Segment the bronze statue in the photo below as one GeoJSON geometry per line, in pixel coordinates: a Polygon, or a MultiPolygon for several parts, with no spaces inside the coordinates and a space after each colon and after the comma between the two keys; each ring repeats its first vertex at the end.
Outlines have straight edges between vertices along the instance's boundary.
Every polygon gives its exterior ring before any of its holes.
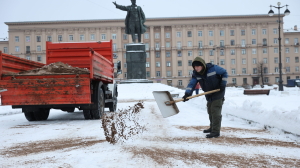
{"type": "Polygon", "coordinates": [[[138,36],[138,42],[141,43],[141,34],[145,33],[147,28],[144,24],[146,20],[145,15],[141,7],[136,5],[136,0],[131,0],[132,4],[131,6],[123,6],[119,5],[115,2],[112,3],[117,7],[115,8],[117,8],[124,11],[127,11],[127,15],[125,21],[125,33],[127,34],[131,34],[132,38],[132,40],[135,44],[136,40],[135,34],[139,35],[138,36]]]}

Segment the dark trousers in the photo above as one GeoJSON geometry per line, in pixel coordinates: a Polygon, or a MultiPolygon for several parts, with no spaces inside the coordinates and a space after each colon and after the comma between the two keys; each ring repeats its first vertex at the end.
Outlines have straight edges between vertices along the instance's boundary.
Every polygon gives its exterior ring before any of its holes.
{"type": "Polygon", "coordinates": [[[135,44],[136,41],[136,37],[135,34],[139,35],[138,36],[138,41],[140,44],[141,40],[141,29],[140,22],[136,21],[137,22],[129,22],[130,26],[129,24],[130,33],[131,31],[132,40],[135,44]]]}
{"type": "Polygon", "coordinates": [[[210,127],[212,131],[212,132],[219,133],[220,133],[221,128],[222,114],[221,116],[222,107],[224,100],[225,99],[219,99],[211,102],[207,102],[207,110],[209,117],[210,123],[210,127]]]}

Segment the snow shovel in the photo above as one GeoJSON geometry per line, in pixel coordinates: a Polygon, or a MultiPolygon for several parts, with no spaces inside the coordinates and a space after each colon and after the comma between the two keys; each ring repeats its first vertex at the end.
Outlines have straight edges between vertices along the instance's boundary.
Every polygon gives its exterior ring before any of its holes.
{"type": "MultiPolygon", "coordinates": [[[[163,117],[166,118],[175,115],[179,113],[179,110],[176,104],[176,103],[185,100],[183,99],[173,100],[173,99],[169,91],[153,91],[153,94],[157,104],[161,112],[163,117]]],[[[214,90],[206,92],[192,96],[186,98],[188,99],[191,99],[197,97],[208,94],[220,91],[220,89],[215,89],[217,90],[214,90]]]]}

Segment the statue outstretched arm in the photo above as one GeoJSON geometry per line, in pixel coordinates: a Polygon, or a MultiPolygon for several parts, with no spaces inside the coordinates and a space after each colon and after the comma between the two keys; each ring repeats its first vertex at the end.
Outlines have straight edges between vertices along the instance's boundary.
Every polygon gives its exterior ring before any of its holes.
{"type": "Polygon", "coordinates": [[[130,9],[128,7],[120,5],[117,4],[116,1],[112,3],[116,6],[116,8],[124,11],[128,11],[130,9]]]}

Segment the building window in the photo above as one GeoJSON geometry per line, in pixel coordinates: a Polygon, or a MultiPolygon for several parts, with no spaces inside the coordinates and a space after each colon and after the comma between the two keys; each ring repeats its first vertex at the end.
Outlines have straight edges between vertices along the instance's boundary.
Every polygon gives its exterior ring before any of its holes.
{"type": "Polygon", "coordinates": [[[214,64],[214,60],[210,60],[210,63],[213,64],[214,64]]]}
{"type": "Polygon", "coordinates": [[[127,63],[124,63],[124,68],[127,68],[127,63]]]}
{"type": "Polygon", "coordinates": [[[31,56],[27,55],[29,56],[26,56],[27,61],[28,60],[31,60],[31,56]]]}
{"type": "Polygon", "coordinates": [[[266,64],[268,63],[268,59],[267,58],[263,58],[263,63],[266,64]]]}
{"type": "Polygon", "coordinates": [[[199,56],[203,56],[203,50],[199,50],[198,53],[199,56]]]}
{"type": "Polygon", "coordinates": [[[156,67],[160,67],[160,62],[156,62],[156,67]]]}
{"type": "Polygon", "coordinates": [[[256,29],[252,29],[252,35],[256,35],[256,29]]]}
{"type": "Polygon", "coordinates": [[[297,47],[294,48],[296,54],[297,53],[298,53],[299,48],[297,47]]]}
{"type": "Polygon", "coordinates": [[[295,45],[299,45],[299,43],[298,38],[294,38],[294,43],[295,45]]]}
{"type": "Polygon", "coordinates": [[[245,29],[242,29],[241,32],[241,36],[245,36],[245,29]]]}
{"type": "Polygon", "coordinates": [[[214,55],[214,50],[209,50],[209,55],[212,56],[214,55]]]}
{"type": "Polygon", "coordinates": [[[85,39],[84,35],[80,35],[80,41],[84,41],[85,39]]]}
{"type": "Polygon", "coordinates": [[[246,74],[247,72],[246,73],[246,68],[242,68],[242,74],[246,74]]]}
{"type": "Polygon", "coordinates": [[[181,37],[181,32],[177,32],[177,37],[181,37]]]}
{"type": "Polygon", "coordinates": [[[266,54],[267,52],[267,48],[263,48],[263,54],[266,54]]]}
{"type": "Polygon", "coordinates": [[[192,32],[190,31],[188,31],[187,34],[188,37],[192,37],[192,32]]]}
{"type": "Polygon", "coordinates": [[[69,35],[69,41],[73,41],[74,40],[73,35],[69,35]]]}
{"type": "Polygon", "coordinates": [[[149,33],[144,33],[144,39],[149,39],[149,33]]]}
{"type": "Polygon", "coordinates": [[[263,46],[267,46],[267,39],[263,39],[263,46]]]}
{"type": "Polygon", "coordinates": [[[41,36],[36,36],[36,40],[37,42],[41,42],[41,36]]]}
{"type": "Polygon", "coordinates": [[[290,61],[290,57],[286,57],[286,63],[289,63],[290,61]]]}
{"type": "Polygon", "coordinates": [[[286,72],[290,72],[290,67],[286,67],[286,72]]]}
{"type": "Polygon", "coordinates": [[[234,46],[235,44],[235,40],[231,40],[230,42],[231,46],[234,46]]]}
{"type": "Polygon", "coordinates": [[[198,36],[201,37],[203,36],[202,31],[198,31],[198,36]]]}
{"type": "Polygon", "coordinates": [[[279,57],[275,57],[274,59],[274,63],[277,63],[275,64],[279,63],[278,58],[279,57]]]}
{"type": "Polygon", "coordinates": [[[234,65],[235,65],[235,59],[231,59],[231,64],[234,65]]]}
{"type": "Polygon", "coordinates": [[[192,62],[194,62],[192,60],[188,60],[188,66],[192,66],[192,62]]]}
{"type": "Polygon", "coordinates": [[[289,48],[285,48],[285,52],[288,53],[289,53],[289,48]]]}
{"type": "Polygon", "coordinates": [[[167,61],[166,64],[167,67],[171,67],[171,62],[169,61],[167,61]]]}
{"type": "Polygon", "coordinates": [[[253,68],[253,74],[257,74],[257,68],[253,68]]]}
{"type": "MultiPolygon", "coordinates": [[[[124,58],[125,60],[126,58],[126,54],[125,52],[123,56],[124,58]]],[[[147,56],[147,54],[149,55],[149,53],[147,53],[146,54],[146,58],[147,56]]]]}
{"type": "Polygon", "coordinates": [[[274,53],[278,53],[278,48],[274,48],[274,53]]]}
{"type": "Polygon", "coordinates": [[[244,57],[242,60],[242,64],[246,64],[246,59],[244,57]]]}
{"type": "Polygon", "coordinates": [[[171,52],[166,52],[166,57],[171,57],[171,52]]]}
{"type": "Polygon", "coordinates": [[[247,84],[247,78],[243,78],[243,84],[247,84]]]}
{"type": "Polygon", "coordinates": [[[252,45],[255,45],[256,43],[256,39],[252,39],[252,45]]]}
{"type": "Polygon", "coordinates": [[[123,40],[127,40],[127,34],[123,34],[123,40]]]}
{"type": "Polygon", "coordinates": [[[150,67],[150,63],[148,62],[146,62],[146,67],[149,68],[150,67]]]}
{"type": "Polygon", "coordinates": [[[115,43],[113,43],[113,51],[117,51],[117,44],[115,43]]]}
{"type": "Polygon", "coordinates": [[[295,57],[295,63],[299,63],[299,57],[295,57]]]}
{"type": "Polygon", "coordinates": [[[127,45],[126,43],[123,45],[124,47],[125,50],[127,45]]]}
{"type": "Polygon", "coordinates": [[[106,34],[101,34],[101,40],[105,40],[106,38],[106,34]]]}
{"type": "Polygon", "coordinates": [[[26,36],[26,42],[30,42],[30,36],[26,36]]]}
{"type": "Polygon", "coordinates": [[[213,36],[213,31],[209,31],[209,36],[213,36]]]}
{"type": "Polygon", "coordinates": [[[220,30],[220,36],[224,36],[225,35],[224,30],[220,30]]]}
{"type": "Polygon", "coordinates": [[[236,78],[232,78],[232,83],[236,84],[236,78]]]}
{"type": "Polygon", "coordinates": [[[160,77],[161,75],[160,76],[160,71],[156,71],[156,77],[160,77]]]}
{"type": "Polygon", "coordinates": [[[160,43],[155,43],[155,49],[158,50],[160,49],[160,43]]]}
{"type": "Polygon", "coordinates": [[[235,55],[235,49],[231,49],[231,55],[235,55]]]}
{"type": "Polygon", "coordinates": [[[252,50],[252,54],[256,54],[256,49],[253,48],[252,50]]]}
{"type": "Polygon", "coordinates": [[[245,39],[242,39],[241,42],[242,47],[245,47],[246,43],[245,44],[245,39]]]}
{"type": "Polygon", "coordinates": [[[62,35],[58,35],[58,41],[62,41],[62,35]]]}
{"type": "Polygon", "coordinates": [[[273,42],[275,43],[273,44],[277,44],[278,42],[278,38],[274,38],[273,42]]]}
{"type": "Polygon", "coordinates": [[[193,72],[193,70],[189,70],[188,73],[189,71],[189,76],[192,76],[193,72]]]}
{"type": "Polygon", "coordinates": [[[285,38],[285,44],[289,44],[289,38],[285,38]]]}
{"type": "Polygon", "coordinates": [[[181,42],[177,42],[177,49],[181,49],[181,42]]]}
{"type": "Polygon", "coordinates": [[[201,48],[203,47],[203,45],[202,41],[199,41],[198,43],[198,47],[201,48]]]}
{"type": "Polygon", "coordinates": [[[149,50],[149,43],[145,43],[145,49],[148,50],[149,50]]]}
{"type": "MultiPolygon", "coordinates": [[[[149,54],[150,56],[149,52],[146,52],[146,58],[149,58],[149,54]]],[[[126,53],[125,52],[125,54],[126,54],[126,53]]]]}
{"type": "Polygon", "coordinates": [[[193,52],[192,51],[188,51],[188,56],[192,56],[193,54],[193,52]]]}
{"type": "Polygon", "coordinates": [[[253,58],[253,64],[257,64],[257,59],[255,58],[253,58]]]}
{"type": "Polygon", "coordinates": [[[299,72],[299,66],[296,66],[295,68],[295,72],[299,72]]]}
{"type": "Polygon", "coordinates": [[[262,29],[262,34],[265,35],[267,34],[267,30],[266,29],[262,29]]]}
{"type": "Polygon", "coordinates": [[[167,71],[167,77],[171,77],[172,76],[171,71],[167,71]]]}
{"type": "MultiPolygon", "coordinates": [[[[15,52],[19,52],[19,46],[15,46],[15,52]]],[[[6,53],[5,51],[4,53],[6,53]]]]}
{"type": "Polygon", "coordinates": [[[187,43],[188,47],[192,47],[192,41],[188,41],[188,45],[187,43]]]}
{"type": "Polygon", "coordinates": [[[266,73],[264,74],[268,73],[268,68],[266,67],[263,68],[263,73],[266,73]]]}
{"type": "Polygon", "coordinates": [[[41,46],[39,44],[37,47],[37,52],[41,52],[41,46]]]}
{"type": "Polygon", "coordinates": [[[178,86],[182,86],[182,80],[178,80],[178,86]]]}
{"type": "Polygon", "coordinates": [[[234,30],[230,30],[230,36],[234,36],[234,30]]]}
{"type": "Polygon", "coordinates": [[[221,59],[220,62],[221,65],[225,65],[225,60],[223,59],[221,59]]]}
{"type": "Polygon", "coordinates": [[[51,42],[52,40],[52,36],[47,36],[47,41],[51,42]]]}
{"type": "Polygon", "coordinates": [[[90,40],[93,40],[91,41],[95,40],[95,34],[90,34],[90,40]]]}
{"type": "Polygon", "coordinates": [[[273,34],[277,34],[277,28],[273,28],[273,34]]]}
{"type": "Polygon", "coordinates": [[[168,31],[166,34],[166,38],[170,38],[170,33],[168,31]]]}
{"type": "Polygon", "coordinates": [[[40,55],[37,56],[37,61],[41,62],[42,60],[42,56],[40,55]]]}
{"type": "Polygon", "coordinates": [[[170,48],[171,47],[170,42],[166,42],[166,48],[170,48]]]}
{"type": "Polygon", "coordinates": [[[210,40],[209,42],[209,46],[213,46],[214,44],[213,40],[210,40]]]}
{"type": "Polygon", "coordinates": [[[19,42],[19,36],[15,36],[15,42],[19,42]]]}
{"type": "Polygon", "coordinates": [[[30,52],[30,46],[26,46],[26,54],[29,54],[30,52]]]}
{"type": "Polygon", "coordinates": [[[155,39],[159,39],[160,37],[160,33],[155,33],[155,39]]]}
{"type": "Polygon", "coordinates": [[[178,62],[178,66],[182,66],[182,61],[180,59],[178,62]]]}
{"type": "Polygon", "coordinates": [[[178,70],[178,76],[182,76],[182,70],[178,70]]]}
{"type": "Polygon", "coordinates": [[[182,55],[181,51],[177,51],[178,58],[179,57],[183,56],[182,55]]]}
{"type": "Polygon", "coordinates": [[[236,74],[236,70],[233,68],[232,70],[231,68],[231,73],[234,74],[236,74]]]}
{"type": "Polygon", "coordinates": [[[223,56],[225,55],[225,52],[222,48],[220,51],[220,55],[223,56]]]}
{"type": "Polygon", "coordinates": [[[156,54],[155,52],[156,58],[160,58],[160,52],[156,52],[156,54]]]}
{"type": "Polygon", "coordinates": [[[246,49],[242,49],[241,51],[243,56],[244,55],[246,54],[246,49]]]}
{"type": "Polygon", "coordinates": [[[224,47],[225,45],[225,44],[224,40],[220,40],[220,47],[224,47]]]}
{"type": "Polygon", "coordinates": [[[3,47],[3,53],[8,53],[8,48],[7,47],[3,47]]]}

